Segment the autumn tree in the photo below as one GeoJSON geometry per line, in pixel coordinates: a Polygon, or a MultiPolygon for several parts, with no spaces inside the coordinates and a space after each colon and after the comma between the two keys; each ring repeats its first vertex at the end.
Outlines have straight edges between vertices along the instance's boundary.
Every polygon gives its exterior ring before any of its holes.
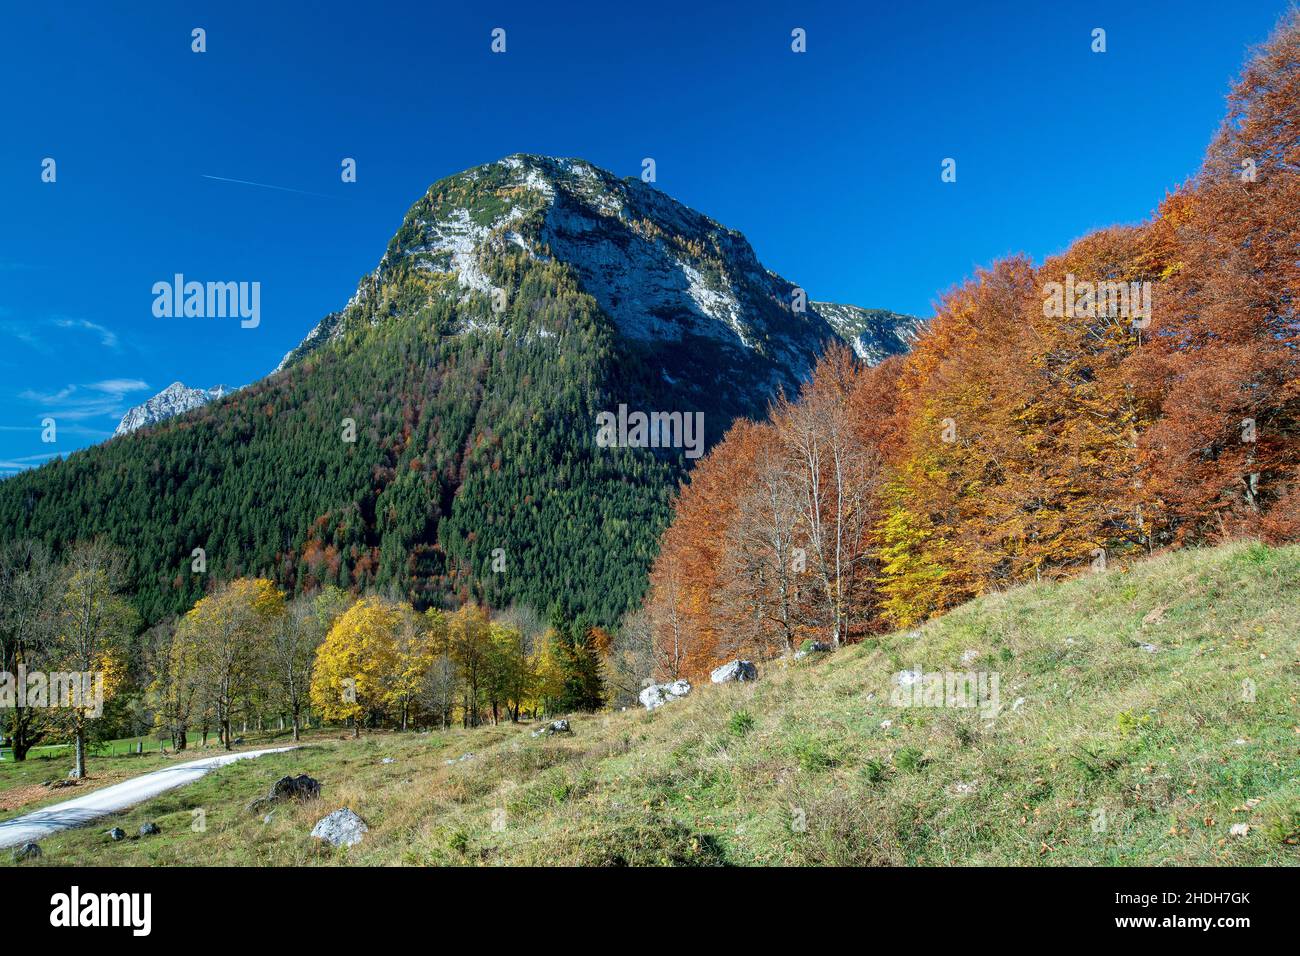
{"type": "Polygon", "coordinates": [[[448,619],[448,641],[452,658],[457,666],[462,692],[462,722],[465,727],[476,727],[481,721],[482,692],[490,663],[490,619],[486,609],[476,604],[465,604],[448,619]]]}
{"type": "Polygon", "coordinates": [[[806,571],[806,554],[795,545],[800,513],[795,476],[789,456],[775,428],[768,426],[752,428],[750,434],[756,445],[752,484],[738,489],[735,519],[721,532],[725,539],[724,560],[725,572],[717,602],[729,610],[732,638],[721,642],[726,654],[769,656],[774,648],[793,653],[799,624],[798,585],[800,575],[806,571]]]}
{"type": "Polygon", "coordinates": [[[772,414],[788,459],[799,532],[805,548],[819,598],[812,606],[835,647],[848,642],[858,608],[855,602],[867,553],[866,538],[873,516],[871,504],[881,481],[883,461],[876,449],[863,443],[853,421],[850,400],[859,368],[849,348],[835,345],[826,351],[797,403],[781,398],[772,414]]]}
{"type": "Polygon", "coordinates": [[[350,721],[357,737],[363,723],[369,723],[382,715],[391,690],[391,681],[398,668],[397,633],[402,624],[403,610],[397,603],[379,597],[367,597],[359,600],[337,618],[317,651],[310,687],[311,704],[328,720],[350,721]]]}
{"type": "Polygon", "coordinates": [[[122,594],[123,564],[121,555],[103,539],[75,544],[67,558],[62,599],[49,659],[53,670],[83,674],[81,683],[70,698],[49,701],[69,720],[74,746],[74,776],[80,778],[86,775],[86,749],[89,727],[102,713],[102,704],[122,688],[126,679],[125,656],[128,640],[136,628],[137,615],[122,594]],[[97,699],[92,701],[76,698],[91,689],[97,699]]]}
{"type": "Polygon", "coordinates": [[[653,676],[670,679],[701,674],[712,665],[730,639],[728,631],[732,608],[720,602],[727,573],[728,558],[726,530],[734,523],[738,511],[737,490],[751,485],[757,447],[753,422],[739,421],[696,467],[678,494],[674,521],[665,532],[651,573],[647,609],[655,637],[656,665],[653,676]]]}
{"type": "Polygon", "coordinates": [[[270,580],[241,578],[218,586],[213,593],[199,600],[178,624],[174,648],[176,664],[197,686],[212,714],[223,746],[229,751],[233,746],[232,726],[235,712],[246,704],[251,694],[266,685],[275,633],[285,612],[283,595],[270,580]]]}
{"type": "Polygon", "coordinates": [[[450,646],[447,615],[440,608],[429,608],[424,615],[424,627],[432,648],[432,659],[419,690],[419,701],[424,711],[437,721],[444,731],[450,726],[456,702],[458,687],[457,670],[450,646]]]}
{"type": "Polygon", "coordinates": [[[1173,543],[1213,542],[1237,533],[1263,533],[1281,541],[1300,536],[1300,317],[1297,313],[1300,289],[1300,41],[1300,11],[1292,9],[1250,63],[1228,96],[1228,112],[1197,175],[1167,211],[1176,239],[1178,263],[1158,300],[1149,349],[1134,369],[1158,405],[1159,419],[1140,439],[1150,490],[1168,512],[1173,543]]]}
{"type": "Polygon", "coordinates": [[[16,680],[20,669],[34,669],[48,651],[53,636],[60,595],[59,572],[46,547],[38,541],[23,539],[8,543],[0,553],[0,669],[5,675],[2,679],[12,682],[9,690],[14,696],[12,713],[8,717],[7,730],[14,761],[25,760],[31,747],[40,742],[49,730],[45,710],[30,707],[17,694],[16,680]]]}
{"type": "Polygon", "coordinates": [[[311,675],[317,652],[337,617],[345,611],[352,599],[336,586],[330,585],[314,596],[302,596],[288,603],[272,634],[268,660],[272,704],[290,717],[294,741],[300,740],[302,717],[310,701],[311,675]]]}
{"type": "Polygon", "coordinates": [[[494,621],[489,628],[490,656],[486,684],[486,693],[494,724],[499,721],[500,710],[504,707],[510,720],[517,723],[523,705],[532,693],[534,680],[529,661],[528,645],[523,631],[519,628],[502,622],[494,621]]]}
{"type": "Polygon", "coordinates": [[[388,677],[384,702],[402,730],[406,730],[412,718],[416,716],[420,695],[439,651],[437,637],[427,627],[429,619],[413,610],[410,605],[403,602],[396,605],[397,618],[393,636],[393,667],[388,677]]]}

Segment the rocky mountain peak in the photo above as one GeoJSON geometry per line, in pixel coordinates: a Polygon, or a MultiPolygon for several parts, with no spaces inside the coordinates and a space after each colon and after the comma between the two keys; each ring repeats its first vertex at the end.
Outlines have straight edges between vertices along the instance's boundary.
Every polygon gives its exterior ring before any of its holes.
{"type": "Polygon", "coordinates": [[[207,389],[191,388],[178,381],[173,383],[145,402],[128,410],[121,420],[114,433],[115,438],[202,406],[232,393],[237,390],[221,384],[207,389]]]}

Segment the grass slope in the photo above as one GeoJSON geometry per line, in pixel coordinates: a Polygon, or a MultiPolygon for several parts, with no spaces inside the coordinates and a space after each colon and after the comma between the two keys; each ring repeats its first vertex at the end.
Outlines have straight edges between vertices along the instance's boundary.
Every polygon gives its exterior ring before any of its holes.
{"type": "Polygon", "coordinates": [[[298,751],[232,765],[115,819],[131,834],[147,819],[161,823],[163,836],[110,844],[99,827],[48,838],[41,864],[732,864],[1293,865],[1300,861],[1300,659],[1300,549],[1240,544],[1209,551],[1181,552],[1062,584],[1040,584],[982,598],[922,628],[799,663],[768,662],[756,684],[708,687],[656,711],[574,717],[572,738],[532,738],[527,727],[319,740],[298,751]],[[1002,711],[990,721],[974,710],[891,707],[892,675],[913,669],[998,672],[1002,711]],[[323,781],[322,801],[278,810],[268,824],[242,809],[280,774],[309,772],[323,781]],[[307,835],[319,816],[346,804],[372,826],[366,842],[347,851],[326,849],[307,835]],[[206,832],[191,832],[191,809],[206,809],[206,832]],[[1233,823],[1249,824],[1245,836],[1230,836],[1233,823]]]}

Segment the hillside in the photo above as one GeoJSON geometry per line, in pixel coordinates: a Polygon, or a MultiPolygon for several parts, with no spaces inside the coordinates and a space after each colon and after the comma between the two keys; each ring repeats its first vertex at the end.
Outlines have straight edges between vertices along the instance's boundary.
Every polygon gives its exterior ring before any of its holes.
{"type": "Polygon", "coordinates": [[[979,599],[919,628],[802,661],[762,663],[756,684],[707,687],[660,709],[573,717],[573,737],[533,738],[528,724],[439,733],[316,739],[297,753],[270,756],[215,772],[205,780],[109,820],[133,833],[144,820],[161,824],[162,836],[113,844],[98,826],[45,840],[42,864],[737,864],[1292,865],[1300,862],[1300,725],[1297,720],[1300,548],[1235,544],[1169,554],[1063,583],[1034,584],[979,599]],[[1001,709],[991,721],[972,710],[901,707],[890,704],[895,674],[915,669],[998,674],[1001,709]],[[268,824],[243,808],[282,774],[305,772],[323,781],[322,800],[277,811],[268,824]],[[366,841],[347,852],[322,850],[307,835],[316,819],[346,804],[372,827],[366,841]],[[206,810],[207,832],[190,832],[193,808],[206,810]],[[1244,836],[1229,835],[1234,823],[1249,826],[1244,836]]]}
{"type": "Polygon", "coordinates": [[[147,624],[186,610],[204,591],[207,579],[266,573],[292,592],[332,583],[348,589],[391,589],[422,606],[482,600],[500,608],[516,602],[544,611],[558,601],[609,626],[640,599],[674,488],[693,460],[741,416],[759,417],[778,390],[795,391],[835,332],[814,310],[794,310],[795,286],[762,267],[746,239],[639,180],[622,180],[583,161],[518,155],[439,180],[411,206],[375,271],[363,277],[350,303],[318,324],[269,377],[177,417],[141,415],[138,430],[0,482],[0,542],[33,536],[56,548],[101,533],[132,556],[129,584],[147,624]],[[675,447],[597,447],[597,414],[623,407],[701,417],[702,434],[679,433],[675,447]],[[191,572],[196,547],[206,552],[207,572],[191,572]]]}

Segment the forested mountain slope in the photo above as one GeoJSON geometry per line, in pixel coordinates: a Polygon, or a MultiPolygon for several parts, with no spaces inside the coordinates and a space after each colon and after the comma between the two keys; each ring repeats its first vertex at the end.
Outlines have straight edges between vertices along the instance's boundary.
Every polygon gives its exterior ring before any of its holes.
{"type": "Polygon", "coordinates": [[[621,180],[582,161],[515,156],[438,181],[413,205],[379,264],[344,309],[324,319],[270,376],[223,399],[0,483],[0,540],[34,535],[57,547],[102,533],[129,552],[133,590],[147,622],[189,608],[211,578],[267,572],[292,590],[330,582],[349,588],[393,588],[421,604],[454,603],[474,596],[498,606],[520,601],[543,609],[558,599],[609,624],[638,598],[690,448],[607,448],[596,445],[596,415],[619,408],[702,414],[705,442],[716,440],[737,416],[761,416],[778,389],[794,390],[835,334],[813,308],[798,309],[795,286],[763,268],[744,238],[637,180],[621,180]],[[206,570],[193,571],[197,548],[205,551],[206,570]]]}

